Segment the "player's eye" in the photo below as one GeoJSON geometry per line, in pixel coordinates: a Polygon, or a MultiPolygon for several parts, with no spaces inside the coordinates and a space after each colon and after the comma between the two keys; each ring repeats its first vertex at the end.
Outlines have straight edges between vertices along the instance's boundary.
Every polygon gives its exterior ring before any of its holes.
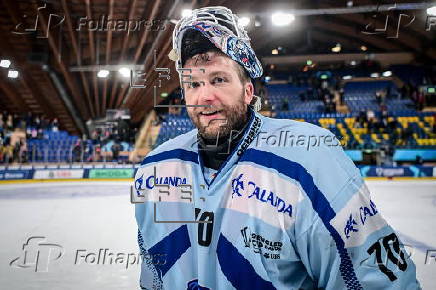
{"type": "Polygon", "coordinates": [[[218,83],[222,83],[226,82],[226,79],[222,77],[214,77],[213,81],[214,85],[216,83],[220,84],[218,83]]]}
{"type": "Polygon", "coordinates": [[[200,86],[200,83],[198,82],[190,82],[189,87],[192,88],[196,88],[200,86]]]}

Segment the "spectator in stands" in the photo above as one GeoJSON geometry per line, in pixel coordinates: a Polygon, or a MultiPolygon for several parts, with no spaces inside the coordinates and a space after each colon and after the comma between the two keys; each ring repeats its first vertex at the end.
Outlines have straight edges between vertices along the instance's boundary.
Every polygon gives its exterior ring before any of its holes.
{"type": "Polygon", "coordinates": [[[367,110],[366,114],[367,118],[367,120],[368,122],[375,117],[375,115],[374,111],[370,110],[367,110]]]}
{"type": "Polygon", "coordinates": [[[327,113],[331,113],[335,112],[336,108],[336,106],[333,100],[333,96],[328,89],[324,89],[326,90],[323,90],[323,94],[324,110],[327,113]]]}
{"type": "Polygon", "coordinates": [[[80,162],[82,158],[83,148],[83,143],[81,139],[79,138],[76,142],[74,146],[72,151],[73,159],[74,162],[80,162]]]}
{"type": "Polygon", "coordinates": [[[13,162],[19,162],[20,156],[21,140],[17,142],[13,145],[13,162]]]}
{"type": "Polygon", "coordinates": [[[10,139],[11,138],[7,137],[3,146],[3,162],[6,163],[10,163],[12,162],[13,152],[13,147],[10,143],[10,139]]]}
{"type": "Polygon", "coordinates": [[[102,132],[101,128],[95,128],[91,134],[91,137],[93,145],[101,145],[102,141],[101,142],[102,136],[102,132]]]}
{"type": "Polygon", "coordinates": [[[28,155],[27,143],[24,139],[21,143],[20,147],[19,158],[21,163],[26,163],[28,158],[27,159],[28,155]]]}
{"type": "Polygon", "coordinates": [[[59,131],[59,126],[58,119],[56,118],[54,118],[51,124],[51,127],[52,131],[57,132],[59,131]]]}
{"type": "Polygon", "coordinates": [[[32,139],[36,139],[38,136],[38,131],[34,126],[31,130],[31,137],[32,139]]]}
{"type": "Polygon", "coordinates": [[[368,119],[367,127],[369,135],[370,134],[374,133],[377,129],[377,127],[376,123],[375,118],[372,118],[368,119]]]}
{"type": "MultiPolygon", "coordinates": [[[[386,129],[386,133],[391,134],[395,134],[397,127],[397,122],[393,117],[388,123],[386,129]]],[[[387,118],[386,118],[386,119],[390,120],[387,118]]]]}
{"type": "Polygon", "coordinates": [[[48,119],[47,119],[45,115],[42,115],[41,119],[41,123],[40,125],[42,130],[48,129],[50,123],[48,119]]]}
{"type": "Polygon", "coordinates": [[[97,162],[102,160],[101,150],[101,146],[102,145],[98,144],[93,148],[95,148],[94,157],[93,156],[93,161],[97,162]]]}
{"type": "Polygon", "coordinates": [[[359,113],[357,121],[360,127],[362,128],[366,127],[368,121],[367,114],[364,110],[361,110],[359,113]]]}
{"type": "Polygon", "coordinates": [[[375,94],[375,98],[378,104],[381,105],[382,100],[381,95],[381,91],[377,90],[375,94]]]}
{"type": "Polygon", "coordinates": [[[400,141],[398,145],[405,146],[409,146],[411,137],[413,136],[413,131],[411,127],[409,125],[408,127],[400,129],[400,135],[399,137],[400,141]]]}
{"type": "Polygon", "coordinates": [[[111,135],[110,131],[107,128],[105,131],[104,129],[102,136],[101,135],[101,140],[102,144],[106,144],[109,139],[110,139],[111,135]]]}
{"type": "Polygon", "coordinates": [[[122,149],[122,146],[117,139],[111,147],[112,155],[112,160],[114,161],[118,161],[119,157],[119,154],[122,149]]]}
{"type": "Polygon", "coordinates": [[[386,104],[383,103],[380,107],[381,111],[380,112],[380,119],[379,128],[381,128],[386,129],[388,126],[388,112],[386,104]]]}
{"type": "Polygon", "coordinates": [[[35,116],[37,117],[34,119],[34,126],[38,129],[40,128],[41,122],[39,116],[35,116]]]}
{"type": "Polygon", "coordinates": [[[41,128],[40,127],[37,131],[37,139],[44,139],[43,129],[41,128]]]}
{"type": "Polygon", "coordinates": [[[83,144],[84,154],[84,160],[87,162],[92,162],[93,158],[94,158],[93,153],[94,153],[92,144],[92,140],[87,140],[85,135],[85,137],[82,143],[83,144]]]}

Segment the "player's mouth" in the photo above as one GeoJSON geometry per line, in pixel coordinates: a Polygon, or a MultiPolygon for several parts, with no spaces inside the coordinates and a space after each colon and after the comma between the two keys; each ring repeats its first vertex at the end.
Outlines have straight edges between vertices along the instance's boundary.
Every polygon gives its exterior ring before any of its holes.
{"type": "Polygon", "coordinates": [[[209,111],[204,111],[199,113],[199,115],[207,119],[210,119],[218,117],[219,115],[222,111],[223,110],[207,110],[209,111]]]}

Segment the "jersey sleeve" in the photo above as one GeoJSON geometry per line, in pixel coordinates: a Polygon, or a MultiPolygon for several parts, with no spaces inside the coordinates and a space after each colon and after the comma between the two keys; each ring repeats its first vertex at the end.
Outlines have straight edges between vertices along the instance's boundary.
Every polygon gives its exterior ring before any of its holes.
{"type": "Polygon", "coordinates": [[[421,289],[416,277],[416,267],[394,230],[381,215],[380,211],[372,200],[367,187],[359,175],[349,180],[346,185],[323,209],[314,220],[313,224],[303,233],[297,237],[296,244],[300,257],[308,272],[319,288],[328,289],[421,289]]]}
{"type": "Polygon", "coordinates": [[[147,181],[146,177],[151,174],[151,170],[148,166],[142,165],[138,169],[135,175],[134,188],[131,199],[135,201],[135,215],[138,227],[137,240],[140,252],[141,259],[140,278],[139,284],[141,289],[145,289],[149,290],[156,289],[162,289],[162,280],[159,274],[159,271],[156,266],[156,263],[160,263],[159,260],[160,257],[156,257],[150,252],[145,242],[144,236],[148,233],[144,230],[147,229],[146,219],[151,218],[145,213],[147,212],[146,207],[149,202],[148,199],[150,193],[146,186],[147,181]]]}
{"type": "Polygon", "coordinates": [[[156,257],[154,257],[149,253],[144,244],[144,241],[140,230],[138,228],[138,244],[140,252],[141,258],[140,283],[140,288],[149,290],[154,289],[162,289],[162,282],[160,277],[158,271],[155,266],[156,261],[156,257]]]}

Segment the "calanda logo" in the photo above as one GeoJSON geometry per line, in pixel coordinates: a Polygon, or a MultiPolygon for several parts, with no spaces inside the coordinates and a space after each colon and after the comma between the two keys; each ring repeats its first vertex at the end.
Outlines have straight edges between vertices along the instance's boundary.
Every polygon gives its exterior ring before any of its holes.
{"type": "Polygon", "coordinates": [[[237,178],[232,179],[232,198],[236,198],[243,197],[250,199],[255,199],[260,202],[265,203],[275,208],[278,212],[289,215],[289,217],[292,217],[292,205],[287,203],[283,200],[275,193],[267,189],[259,187],[254,181],[249,180],[248,182],[243,180],[243,173],[240,173],[237,178]]]}
{"type": "Polygon", "coordinates": [[[171,176],[161,177],[156,177],[152,175],[149,176],[144,179],[143,175],[140,176],[140,177],[135,180],[135,189],[136,189],[138,194],[139,194],[139,190],[144,190],[143,186],[144,184],[147,189],[153,189],[155,185],[155,184],[162,185],[167,185],[176,187],[182,184],[187,184],[187,179],[184,177],[171,176]]]}

